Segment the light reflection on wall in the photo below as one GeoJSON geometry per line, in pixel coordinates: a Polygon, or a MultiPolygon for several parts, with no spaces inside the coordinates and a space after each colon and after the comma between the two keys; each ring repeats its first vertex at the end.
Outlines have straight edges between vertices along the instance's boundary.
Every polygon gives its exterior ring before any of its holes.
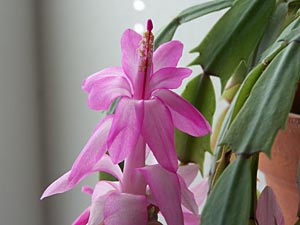
{"type": "Polygon", "coordinates": [[[144,10],[146,6],[144,2],[141,0],[134,0],[133,5],[134,9],[138,11],[143,11],[144,10]]]}
{"type": "Polygon", "coordinates": [[[134,29],[137,33],[142,34],[144,31],[144,25],[140,23],[136,23],[134,26],[134,29]]]}
{"type": "MultiPolygon", "coordinates": [[[[145,11],[146,5],[144,2],[145,1],[139,0],[134,0],[133,2],[133,6],[134,10],[138,11],[139,12],[143,11],[144,9],[145,11]]],[[[134,24],[134,30],[139,33],[141,34],[143,33],[145,29],[143,24],[139,22],[138,22],[134,24]]]]}

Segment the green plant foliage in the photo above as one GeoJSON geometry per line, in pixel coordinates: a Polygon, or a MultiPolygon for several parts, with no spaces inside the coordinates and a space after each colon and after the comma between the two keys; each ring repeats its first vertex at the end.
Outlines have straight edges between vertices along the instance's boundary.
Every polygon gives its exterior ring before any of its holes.
{"type": "Polygon", "coordinates": [[[231,123],[234,119],[242,107],[249,96],[254,85],[257,81],[267,66],[263,63],[262,63],[258,65],[248,74],[247,78],[240,89],[240,90],[237,96],[236,100],[233,105],[233,110],[230,122],[231,123]]]}
{"type": "Polygon", "coordinates": [[[240,63],[233,74],[224,91],[222,95],[222,97],[228,101],[229,102],[231,102],[239,89],[240,86],[245,78],[247,74],[247,69],[248,69],[246,64],[245,61],[241,61],[240,63]]]}
{"type": "MultiPolygon", "coordinates": [[[[201,74],[190,81],[187,85],[182,95],[185,99],[194,105],[204,116],[211,125],[212,123],[213,117],[215,110],[215,105],[216,103],[214,89],[210,77],[205,75],[201,74]]],[[[190,136],[176,129],[175,134],[175,143],[178,156],[180,161],[184,163],[193,162],[198,163],[202,173],[204,160],[205,152],[211,152],[210,143],[210,135],[198,138],[190,136]]]]}
{"type": "Polygon", "coordinates": [[[255,53],[253,57],[253,65],[255,65],[258,63],[262,53],[274,43],[278,37],[278,35],[282,32],[283,28],[284,30],[285,22],[288,12],[288,3],[286,2],[282,2],[277,5],[277,6],[273,13],[271,18],[261,39],[255,53]]]}
{"type": "MultiPolygon", "coordinates": [[[[268,66],[263,63],[258,65],[258,66],[251,71],[250,71],[242,85],[237,92],[236,96],[230,106],[226,111],[228,111],[222,122],[222,126],[218,125],[219,129],[217,142],[213,162],[213,166],[211,169],[211,173],[212,177],[210,181],[211,186],[213,186],[226,167],[228,163],[226,162],[228,161],[226,157],[226,152],[230,150],[230,148],[221,145],[221,142],[226,132],[229,128],[233,120],[245,102],[249,95],[251,91],[253,86],[262,73],[266,66],[268,66]]],[[[224,90],[224,95],[226,92],[224,90]]],[[[239,69],[236,70],[239,71],[239,69]]]]}
{"type": "Polygon", "coordinates": [[[264,52],[263,52],[259,61],[263,61],[266,58],[270,57],[270,55],[277,54],[278,50],[279,50],[280,52],[281,48],[287,47],[285,46],[291,41],[296,39],[298,34],[299,34],[300,22],[300,18],[298,17],[284,29],[277,39],[277,40],[273,42],[273,44],[264,52]]]}
{"type": "MultiPolygon", "coordinates": [[[[298,41],[293,41],[277,55],[260,77],[252,89],[250,95],[237,115],[222,141],[222,144],[230,145],[230,148],[238,154],[252,154],[256,152],[262,151],[270,156],[271,151],[271,147],[278,130],[284,128],[287,116],[290,110],[295,92],[296,88],[296,84],[300,77],[300,66],[299,62],[300,56],[300,45],[298,41]]],[[[298,34],[298,38],[300,38],[300,34],[298,34]]]]}
{"type": "Polygon", "coordinates": [[[191,7],[184,10],[167,25],[158,35],[155,40],[155,48],[164,43],[170,41],[173,37],[178,27],[182,24],[198,18],[205,15],[231,6],[233,1],[234,0],[215,0],[213,1],[207,2],[197,5],[191,7]]]}
{"type": "Polygon", "coordinates": [[[265,29],[269,21],[275,7],[275,0],[237,0],[235,3],[215,25],[199,46],[192,50],[192,52],[196,52],[200,54],[190,65],[201,65],[206,74],[218,76],[221,78],[222,87],[224,88],[228,80],[238,65],[242,60],[247,61],[262,36],[265,29]]]}
{"type": "Polygon", "coordinates": [[[201,215],[201,225],[248,225],[249,217],[250,213],[251,197],[251,180],[250,161],[247,159],[239,157],[233,163],[228,166],[221,176],[217,182],[215,188],[211,192],[208,198],[205,206],[201,215]]]}
{"type": "MultiPolygon", "coordinates": [[[[281,44],[278,48],[273,50],[263,61],[264,62],[259,64],[248,73],[245,80],[237,92],[235,97],[230,105],[229,109],[226,115],[223,120],[222,126],[219,126],[219,130],[218,134],[217,143],[213,160],[213,165],[211,169],[211,174],[212,176],[210,180],[211,187],[213,187],[215,183],[228,164],[225,156],[227,155],[226,152],[231,150],[228,146],[224,146],[221,144],[226,132],[229,128],[232,122],[246,101],[249,96],[254,85],[264,71],[272,60],[286,47],[286,44],[281,44]]],[[[239,64],[241,65],[236,69],[236,73],[243,70],[243,64],[239,64]]],[[[225,94],[226,90],[222,93],[225,94]]],[[[238,76],[241,78],[243,76],[238,76]]]]}

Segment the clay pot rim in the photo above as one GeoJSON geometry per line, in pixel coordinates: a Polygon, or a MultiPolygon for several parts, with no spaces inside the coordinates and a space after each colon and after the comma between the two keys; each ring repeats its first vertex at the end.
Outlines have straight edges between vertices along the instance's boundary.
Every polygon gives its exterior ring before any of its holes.
{"type": "Polygon", "coordinates": [[[289,113],[289,118],[292,117],[290,118],[300,119],[300,114],[293,113],[289,113]]]}
{"type": "Polygon", "coordinates": [[[297,126],[300,125],[300,114],[290,113],[289,113],[287,121],[287,123],[292,125],[292,124],[297,126]]]}

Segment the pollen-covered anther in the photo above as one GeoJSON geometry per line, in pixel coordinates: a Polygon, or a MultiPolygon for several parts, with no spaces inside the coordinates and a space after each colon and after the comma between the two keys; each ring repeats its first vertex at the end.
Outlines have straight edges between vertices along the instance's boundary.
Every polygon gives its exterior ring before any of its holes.
{"type": "Polygon", "coordinates": [[[139,46],[138,52],[140,59],[139,67],[139,71],[142,72],[146,71],[147,69],[152,63],[153,50],[154,44],[153,46],[154,41],[154,37],[151,31],[146,31],[143,36],[142,40],[140,41],[139,46]]]}

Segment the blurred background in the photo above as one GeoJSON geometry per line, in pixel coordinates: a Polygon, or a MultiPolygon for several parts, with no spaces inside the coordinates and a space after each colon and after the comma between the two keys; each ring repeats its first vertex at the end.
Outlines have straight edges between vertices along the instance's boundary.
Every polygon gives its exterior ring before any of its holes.
{"type": "MultiPolygon", "coordinates": [[[[190,6],[204,2],[200,0],[183,0],[179,1],[169,0],[108,0],[0,0],[0,152],[0,225],[68,225],[89,205],[89,197],[80,193],[80,186],[66,194],[54,196],[41,201],[39,199],[44,189],[52,182],[68,170],[86,142],[101,116],[99,112],[88,109],[86,102],[87,96],[81,89],[81,82],[87,76],[108,66],[121,65],[120,38],[123,31],[129,27],[141,32],[148,18],[152,18],[154,25],[154,33],[166,24],[182,10],[190,6]]],[[[180,64],[185,66],[195,57],[187,52],[197,45],[224,11],[220,11],[201,18],[180,27],[174,38],[180,40],[185,44],[184,54],[180,64]]],[[[89,178],[85,183],[95,184],[97,176],[89,178]]],[[[194,75],[200,73],[200,67],[193,67],[194,75]]]]}

